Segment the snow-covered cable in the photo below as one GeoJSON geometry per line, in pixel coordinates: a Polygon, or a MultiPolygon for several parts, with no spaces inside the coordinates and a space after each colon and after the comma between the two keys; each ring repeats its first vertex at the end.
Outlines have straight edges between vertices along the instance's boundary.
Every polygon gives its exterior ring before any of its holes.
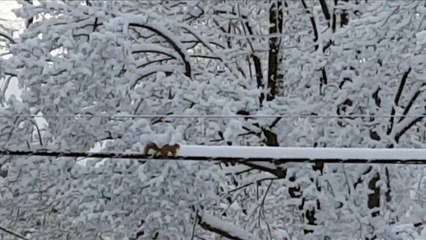
{"type": "Polygon", "coordinates": [[[388,158],[384,157],[383,158],[377,157],[370,159],[360,157],[356,157],[344,159],[340,158],[333,158],[333,155],[329,158],[308,158],[298,157],[296,158],[291,156],[287,157],[274,158],[266,157],[229,157],[197,156],[185,156],[161,157],[155,157],[148,155],[139,153],[95,152],[60,151],[53,151],[39,150],[35,151],[29,150],[0,150],[0,155],[7,156],[34,156],[55,157],[90,158],[115,159],[151,160],[149,159],[174,161],[178,160],[185,161],[207,161],[230,162],[234,163],[239,162],[270,162],[275,164],[294,163],[312,163],[316,162],[327,163],[338,163],[342,164],[346,163],[357,164],[403,164],[426,165],[426,155],[421,159],[414,157],[412,159],[408,157],[403,159],[388,158]]]}

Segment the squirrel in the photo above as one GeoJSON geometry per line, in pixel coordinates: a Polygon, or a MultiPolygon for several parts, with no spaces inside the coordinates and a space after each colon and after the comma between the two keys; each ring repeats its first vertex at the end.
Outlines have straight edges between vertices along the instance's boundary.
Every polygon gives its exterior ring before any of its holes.
{"type": "Polygon", "coordinates": [[[144,148],[144,154],[147,155],[151,155],[155,157],[160,156],[165,157],[172,156],[176,156],[177,151],[180,147],[180,145],[178,144],[172,144],[174,145],[167,144],[161,147],[160,147],[155,143],[151,142],[147,144],[146,144],[144,148]]]}

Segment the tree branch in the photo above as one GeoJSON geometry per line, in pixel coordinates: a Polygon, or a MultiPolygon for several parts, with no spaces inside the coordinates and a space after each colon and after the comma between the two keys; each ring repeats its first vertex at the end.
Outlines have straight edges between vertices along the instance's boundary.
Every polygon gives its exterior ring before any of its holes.
{"type": "Polygon", "coordinates": [[[186,56],[183,51],[185,50],[181,49],[180,49],[178,45],[170,38],[164,33],[157,29],[151,26],[146,25],[142,24],[134,23],[129,23],[129,26],[133,27],[137,27],[147,29],[163,37],[172,47],[179,55],[181,58],[184,64],[185,68],[185,75],[190,78],[191,78],[191,68],[190,64],[186,58],[186,56]]]}
{"type": "Polygon", "coordinates": [[[5,38],[9,41],[11,41],[9,42],[15,44],[16,43],[12,37],[8,35],[7,35],[4,33],[0,33],[0,37],[4,37],[5,38]]]}
{"type": "Polygon", "coordinates": [[[26,238],[25,237],[11,231],[5,228],[0,226],[0,230],[9,234],[19,239],[25,240],[29,240],[30,239],[26,238]]]}
{"type": "MultiPolygon", "coordinates": [[[[398,103],[402,94],[403,89],[406,83],[408,76],[411,71],[411,66],[404,74],[400,82],[400,84],[397,91],[395,96],[394,103],[396,105],[392,107],[391,114],[391,115],[395,115],[396,111],[395,107],[396,106],[398,106],[398,103]]],[[[394,117],[391,117],[389,123],[386,134],[389,135],[392,131],[394,123],[394,117]]]]}
{"type": "Polygon", "coordinates": [[[395,135],[395,141],[398,143],[400,139],[401,136],[405,134],[405,132],[406,132],[412,127],[419,122],[424,118],[426,117],[426,113],[425,112],[424,116],[418,117],[416,118],[408,124],[399,132],[395,135]]]}
{"type": "MultiPolygon", "coordinates": [[[[279,67],[282,60],[279,53],[280,53],[281,38],[277,37],[271,37],[269,40],[268,70],[268,79],[267,77],[269,92],[266,99],[271,102],[275,97],[277,93],[277,88],[278,82],[283,79],[279,79],[279,67]]],[[[282,2],[272,4],[269,10],[269,22],[271,26],[269,29],[269,32],[272,36],[278,33],[280,34],[282,33],[283,23],[283,19],[282,2]]]]}
{"type": "Polygon", "coordinates": [[[156,53],[165,55],[173,59],[176,59],[175,56],[172,55],[168,53],[162,51],[156,50],[136,50],[131,52],[133,53],[131,54],[144,53],[156,53]]]}
{"type": "Polygon", "coordinates": [[[249,233],[237,226],[230,222],[224,221],[212,215],[205,213],[200,213],[198,212],[197,216],[198,224],[204,229],[208,231],[213,232],[229,239],[234,240],[258,240],[259,238],[249,233]]]}
{"type": "MultiPolygon", "coordinates": [[[[403,112],[403,115],[407,115],[410,110],[420,94],[423,92],[422,88],[426,86],[426,83],[423,83],[413,96],[411,98],[408,104],[405,108],[403,112]]],[[[400,122],[404,120],[405,118],[406,117],[401,117],[398,122],[400,122]]]]}

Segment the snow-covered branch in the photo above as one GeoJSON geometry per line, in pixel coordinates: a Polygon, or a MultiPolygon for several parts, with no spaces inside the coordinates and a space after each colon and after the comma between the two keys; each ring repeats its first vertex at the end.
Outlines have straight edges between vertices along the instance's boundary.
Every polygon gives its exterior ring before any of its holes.
{"type": "Polygon", "coordinates": [[[229,222],[227,222],[205,212],[198,212],[198,224],[206,230],[216,233],[221,236],[229,239],[236,240],[259,240],[261,239],[243,229],[229,222]]]}

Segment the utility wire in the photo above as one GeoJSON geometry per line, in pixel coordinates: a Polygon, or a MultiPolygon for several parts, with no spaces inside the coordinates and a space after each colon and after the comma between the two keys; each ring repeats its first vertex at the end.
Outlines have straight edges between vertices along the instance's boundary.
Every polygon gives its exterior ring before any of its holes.
{"type": "Polygon", "coordinates": [[[14,118],[18,117],[25,118],[142,118],[146,119],[157,118],[182,119],[199,118],[209,119],[213,118],[220,119],[248,118],[321,118],[325,119],[340,118],[386,118],[413,118],[426,117],[426,112],[425,114],[409,115],[343,115],[315,115],[309,114],[287,115],[225,115],[138,115],[128,114],[104,115],[82,114],[76,114],[54,115],[28,115],[22,114],[0,115],[0,118],[14,118]]]}
{"type": "Polygon", "coordinates": [[[39,150],[35,151],[27,150],[0,150],[0,155],[7,156],[30,156],[61,157],[83,158],[120,159],[147,160],[153,159],[158,160],[170,160],[174,161],[178,160],[187,161],[207,161],[230,162],[234,163],[249,162],[269,162],[277,164],[292,163],[314,163],[318,162],[323,163],[341,163],[364,164],[403,164],[426,165],[426,155],[424,159],[403,159],[399,160],[391,159],[364,159],[360,158],[346,159],[331,158],[327,159],[293,158],[289,157],[277,158],[271,158],[267,157],[263,158],[252,158],[230,157],[209,157],[193,156],[155,157],[151,155],[132,153],[97,152],[81,152],[71,151],[67,152],[63,151],[51,151],[39,150]]]}

